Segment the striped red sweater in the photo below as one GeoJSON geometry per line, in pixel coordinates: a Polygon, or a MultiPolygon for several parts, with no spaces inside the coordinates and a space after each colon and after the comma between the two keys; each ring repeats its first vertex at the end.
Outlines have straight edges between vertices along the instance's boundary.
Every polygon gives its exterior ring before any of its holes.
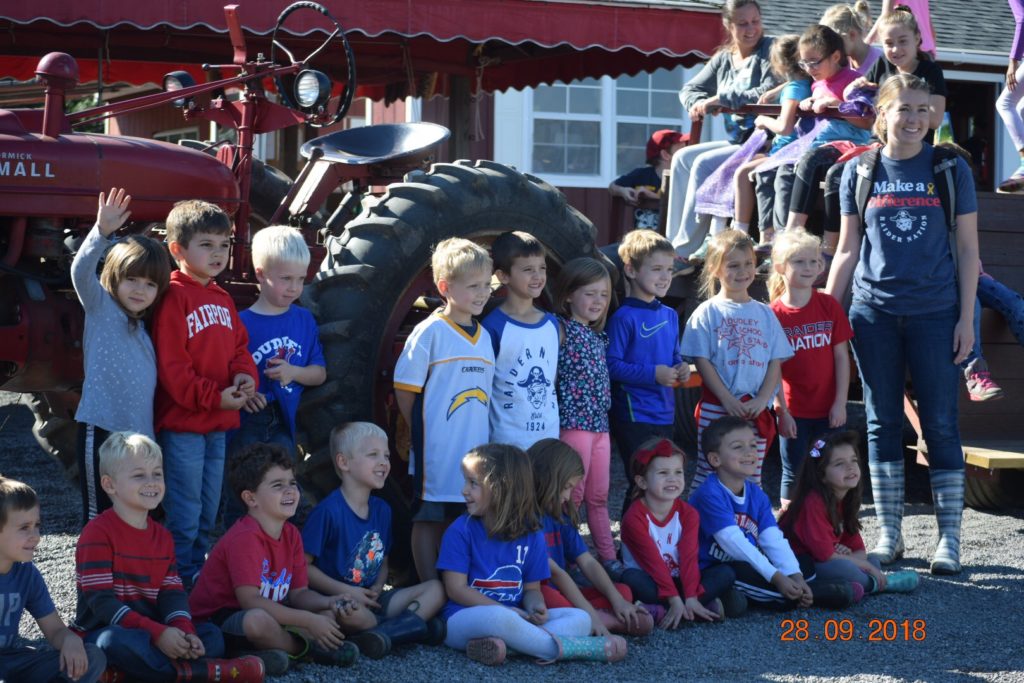
{"type": "Polygon", "coordinates": [[[124,522],[113,509],[108,509],[86,525],[81,534],[76,549],[76,581],[78,597],[77,612],[72,628],[82,634],[112,625],[146,630],[154,644],[169,625],[188,633],[195,633],[188,607],[188,599],[177,571],[172,536],[163,526],[150,519],[146,529],[138,529],[124,522]]]}

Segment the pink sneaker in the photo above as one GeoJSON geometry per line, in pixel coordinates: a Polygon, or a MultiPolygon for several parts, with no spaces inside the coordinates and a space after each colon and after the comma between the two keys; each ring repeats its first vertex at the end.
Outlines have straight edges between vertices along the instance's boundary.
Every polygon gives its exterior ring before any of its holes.
{"type": "Polygon", "coordinates": [[[1004,398],[1004,391],[992,380],[989,371],[972,372],[967,379],[966,384],[969,395],[971,401],[980,402],[1000,399],[1004,398]]]}

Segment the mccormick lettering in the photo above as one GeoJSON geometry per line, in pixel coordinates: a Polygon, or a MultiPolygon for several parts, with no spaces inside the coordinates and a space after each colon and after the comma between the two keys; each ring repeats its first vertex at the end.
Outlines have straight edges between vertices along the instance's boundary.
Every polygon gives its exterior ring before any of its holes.
{"type": "Polygon", "coordinates": [[[50,162],[44,162],[41,169],[37,166],[36,162],[32,161],[27,164],[23,161],[19,161],[14,165],[9,161],[0,161],[0,177],[35,177],[55,178],[55,175],[52,171],[50,162]]]}

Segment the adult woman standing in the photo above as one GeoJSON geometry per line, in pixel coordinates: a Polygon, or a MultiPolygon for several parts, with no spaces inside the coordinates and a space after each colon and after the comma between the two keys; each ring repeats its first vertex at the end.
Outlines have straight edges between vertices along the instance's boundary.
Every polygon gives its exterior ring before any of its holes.
{"type": "MultiPolygon", "coordinates": [[[[772,39],[763,35],[760,6],[756,0],[726,0],[722,10],[722,18],[727,36],[726,41],[698,74],[683,87],[679,96],[692,121],[698,120],[723,108],[732,109],[757,102],[761,95],[778,84],[769,62],[769,55],[772,39]]],[[[732,154],[753,128],[754,116],[729,115],[724,119],[729,140],[696,144],[685,147],[674,154],[671,165],[671,183],[668,202],[667,235],[680,257],[687,258],[701,246],[707,233],[710,217],[696,215],[696,190],[711,173],[732,154]]]]}
{"type": "Polygon", "coordinates": [[[849,316],[854,332],[853,346],[862,379],[868,425],[869,464],[880,537],[872,554],[887,564],[901,556],[904,477],[902,438],[904,380],[909,368],[928,451],[930,478],[940,538],[930,565],[934,574],[959,574],[960,524],[963,510],[964,462],[957,423],[958,365],[973,346],[973,320],[978,271],[977,205],[972,175],[966,163],[959,159],[955,170],[956,230],[950,233],[934,180],[932,147],[922,142],[929,129],[929,84],[915,76],[903,73],[890,77],[880,89],[876,104],[875,133],[884,145],[875,167],[862,229],[855,193],[858,163],[849,163],[842,176],[840,243],[825,291],[840,298],[853,278],[853,300],[849,316]]]}

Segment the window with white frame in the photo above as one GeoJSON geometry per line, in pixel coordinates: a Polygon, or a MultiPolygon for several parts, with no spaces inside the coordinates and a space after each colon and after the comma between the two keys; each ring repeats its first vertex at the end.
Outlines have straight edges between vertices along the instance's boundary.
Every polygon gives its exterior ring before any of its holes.
{"type": "Polygon", "coordinates": [[[534,90],[532,103],[533,117],[532,167],[534,173],[580,175],[600,175],[602,84],[598,79],[586,79],[568,84],[541,85],[534,90]]]}
{"type": "Polygon", "coordinates": [[[615,176],[621,175],[646,163],[645,152],[647,142],[654,131],[666,128],[679,130],[684,114],[678,95],[683,83],[684,68],[678,67],[672,70],[661,69],[651,74],[642,73],[632,76],[623,76],[614,80],[616,109],[615,124],[615,176]]]}

